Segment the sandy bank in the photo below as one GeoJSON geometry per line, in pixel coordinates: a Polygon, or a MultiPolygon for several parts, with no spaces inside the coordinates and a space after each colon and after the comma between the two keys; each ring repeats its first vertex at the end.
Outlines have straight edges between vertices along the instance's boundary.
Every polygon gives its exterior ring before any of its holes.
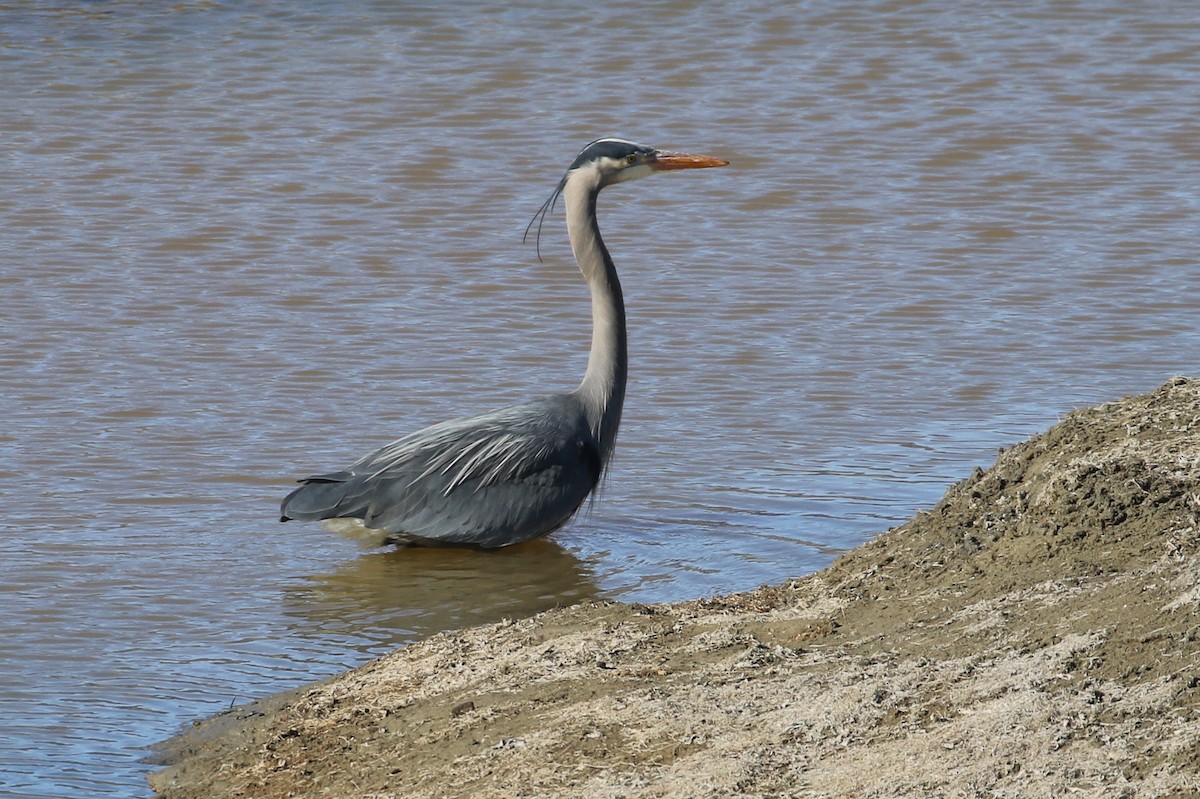
{"type": "Polygon", "coordinates": [[[149,778],[163,797],[707,797],[1042,796],[1183,797],[1200,793],[1200,380],[1177,379],[1150,394],[1075,412],[1047,432],[1001,453],[995,465],[953,486],[937,506],[843,557],[825,571],[785,585],[713,600],[661,606],[585,605],[502,624],[439,635],[324,683],[216,716],[164,746],[173,764],[149,778]]]}

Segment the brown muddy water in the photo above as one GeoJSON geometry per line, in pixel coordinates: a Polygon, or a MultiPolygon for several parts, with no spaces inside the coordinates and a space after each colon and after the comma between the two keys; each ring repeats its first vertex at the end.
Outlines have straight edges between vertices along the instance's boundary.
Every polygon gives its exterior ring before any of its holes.
{"type": "Polygon", "coordinates": [[[428,633],[596,597],[658,601],[732,591],[803,574],[935,501],[947,485],[1072,408],[1144,390],[1197,367],[1200,203],[1200,15],[1180,3],[735,3],[475,4],[42,2],[0,4],[0,487],[5,505],[0,586],[0,797],[145,796],[143,748],[203,714],[340,670],[428,633]],[[600,218],[628,297],[632,375],[618,454],[601,500],[552,540],[501,552],[366,552],[315,525],[277,523],[277,502],[297,476],[340,466],[396,436],[432,422],[575,386],[586,362],[590,309],[560,219],[548,225],[540,264],[520,233],[580,147],[600,134],[715,154],[734,162],[725,170],[662,177],[605,192],[600,218]]]}

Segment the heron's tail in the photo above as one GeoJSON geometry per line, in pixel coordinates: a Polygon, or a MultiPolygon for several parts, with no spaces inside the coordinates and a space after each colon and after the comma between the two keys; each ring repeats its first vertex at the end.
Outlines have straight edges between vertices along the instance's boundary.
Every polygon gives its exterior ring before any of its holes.
{"type": "Polygon", "coordinates": [[[363,518],[368,504],[368,492],[360,479],[350,471],[307,477],[301,486],[286,496],[281,505],[281,521],[296,520],[310,521],[337,518],[363,518]]]}

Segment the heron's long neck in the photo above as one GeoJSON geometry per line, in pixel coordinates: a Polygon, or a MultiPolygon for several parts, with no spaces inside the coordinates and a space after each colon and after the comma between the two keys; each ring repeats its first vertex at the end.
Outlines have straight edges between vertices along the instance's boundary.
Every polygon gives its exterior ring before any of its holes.
{"type": "Polygon", "coordinates": [[[599,443],[602,463],[606,464],[613,448],[620,421],[626,386],[628,362],[625,310],[621,288],[614,264],[601,238],[596,217],[596,202],[599,191],[598,179],[582,172],[571,176],[564,189],[569,236],[575,257],[591,291],[593,322],[592,342],[585,377],[575,393],[584,404],[592,431],[599,443]]]}

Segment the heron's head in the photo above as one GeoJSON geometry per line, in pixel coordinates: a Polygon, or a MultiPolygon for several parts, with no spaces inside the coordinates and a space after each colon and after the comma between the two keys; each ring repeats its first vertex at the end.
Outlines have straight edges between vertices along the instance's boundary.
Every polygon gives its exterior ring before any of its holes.
{"type": "Polygon", "coordinates": [[[645,177],[657,172],[726,166],[729,161],[709,156],[660,150],[618,138],[607,137],[595,140],[586,145],[573,162],[555,190],[534,216],[526,230],[526,238],[536,221],[540,256],[540,233],[546,214],[553,210],[557,200],[569,181],[576,176],[589,181],[590,188],[597,192],[606,186],[645,177]]]}
{"type": "Polygon", "coordinates": [[[724,166],[729,162],[713,157],[658,150],[652,147],[612,137],[595,140],[584,147],[569,168],[567,178],[576,170],[585,169],[594,171],[598,175],[600,187],[645,177],[660,171],[724,166]]]}

